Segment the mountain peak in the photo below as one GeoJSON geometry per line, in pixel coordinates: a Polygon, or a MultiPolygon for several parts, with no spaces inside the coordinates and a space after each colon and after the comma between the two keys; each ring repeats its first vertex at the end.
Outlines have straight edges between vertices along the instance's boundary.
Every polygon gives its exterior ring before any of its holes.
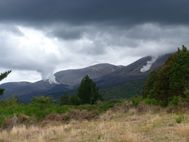
{"type": "Polygon", "coordinates": [[[106,63],[100,63],[102,64],[98,64],[90,66],[85,68],[70,70],[66,70],[55,73],[56,81],[62,84],[64,84],[71,85],[71,86],[79,84],[81,80],[85,75],[89,75],[92,79],[97,79],[105,75],[113,72],[120,68],[121,68],[121,67],[106,63]]]}

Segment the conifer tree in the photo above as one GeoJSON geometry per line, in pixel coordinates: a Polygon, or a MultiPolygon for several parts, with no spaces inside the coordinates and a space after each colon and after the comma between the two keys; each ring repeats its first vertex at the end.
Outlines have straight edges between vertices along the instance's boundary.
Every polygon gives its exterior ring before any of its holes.
{"type": "Polygon", "coordinates": [[[78,94],[77,94],[82,104],[95,104],[97,101],[102,99],[101,95],[100,95],[95,83],[92,79],[89,79],[91,78],[87,75],[88,76],[85,76],[82,80],[80,84],[80,86],[78,90],[78,94]]]}
{"type": "MultiPolygon", "coordinates": [[[[11,72],[12,71],[6,71],[8,72],[1,73],[0,76],[0,81],[7,77],[11,72]]],[[[5,90],[0,88],[0,95],[2,95],[4,91],[5,90]]]]}
{"type": "Polygon", "coordinates": [[[180,49],[175,53],[171,55],[169,59],[165,62],[165,64],[155,71],[150,74],[148,79],[145,85],[144,92],[144,96],[147,97],[154,98],[161,102],[162,104],[167,105],[171,99],[172,100],[175,97],[185,97],[185,91],[189,89],[189,52],[185,46],[181,46],[183,47],[180,49]]]}

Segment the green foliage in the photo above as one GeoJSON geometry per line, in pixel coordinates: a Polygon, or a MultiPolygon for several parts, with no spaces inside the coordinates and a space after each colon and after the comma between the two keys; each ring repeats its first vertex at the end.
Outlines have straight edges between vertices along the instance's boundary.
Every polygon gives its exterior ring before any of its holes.
{"type": "MultiPolygon", "coordinates": [[[[1,73],[0,76],[0,81],[7,77],[11,72],[12,71],[6,71],[8,72],[1,73]]],[[[0,95],[2,95],[4,91],[5,90],[0,88],[0,95]]]]}
{"type": "Polygon", "coordinates": [[[159,104],[158,100],[157,100],[153,98],[147,98],[149,97],[143,99],[143,100],[145,104],[150,105],[158,105],[159,104]]]}
{"type": "Polygon", "coordinates": [[[138,95],[142,95],[142,92],[144,85],[145,80],[144,79],[140,79],[136,81],[134,80],[132,80],[128,82],[123,83],[118,85],[109,87],[102,90],[100,90],[104,100],[114,100],[119,99],[130,98],[138,95]]]}
{"type": "Polygon", "coordinates": [[[60,104],[63,105],[69,105],[70,103],[70,96],[68,95],[63,95],[60,99],[60,104]]]}
{"type": "Polygon", "coordinates": [[[74,96],[70,96],[70,101],[71,105],[79,105],[81,101],[80,102],[80,98],[76,95],[72,95],[74,96]]]}
{"type": "Polygon", "coordinates": [[[150,74],[148,79],[145,85],[144,90],[144,97],[148,97],[156,99],[163,105],[167,105],[171,99],[173,102],[178,100],[172,97],[177,96],[185,97],[184,91],[188,88],[189,84],[189,52],[185,46],[183,46],[182,49],[178,49],[178,51],[176,53],[172,54],[170,58],[168,59],[164,65],[155,71],[150,74]]]}
{"type": "MultiPolygon", "coordinates": [[[[138,95],[142,95],[142,92],[144,85],[145,80],[144,79],[140,79],[136,81],[135,80],[114,86],[109,87],[105,88],[100,88],[99,91],[99,95],[100,93],[102,97],[103,95],[103,101],[113,100],[117,100],[121,99],[130,98],[138,95]]],[[[67,102],[68,97],[73,95],[77,95],[78,91],[76,90],[72,90],[74,91],[66,92],[61,98],[62,98],[62,102],[60,98],[60,100],[61,104],[68,104],[65,102],[67,102]],[[63,97],[66,96],[65,98],[63,97]]],[[[71,103],[67,103],[69,104],[71,103]]]]}
{"type": "Polygon", "coordinates": [[[133,106],[136,107],[139,105],[142,100],[142,97],[140,96],[136,96],[132,98],[131,101],[133,106]]]}
{"type": "Polygon", "coordinates": [[[24,104],[18,103],[16,99],[14,98],[9,100],[3,101],[0,102],[0,124],[2,124],[2,123],[6,118],[10,118],[14,116],[15,115],[21,115],[23,114],[28,116],[34,119],[35,120],[41,120],[48,115],[52,113],[62,113],[69,112],[72,108],[72,106],[62,106],[54,103],[50,103],[49,100],[41,101],[37,101],[41,99],[37,99],[33,102],[29,104],[24,104]],[[49,103],[44,103],[44,102],[48,102],[49,103]]]}
{"type": "Polygon", "coordinates": [[[183,122],[185,118],[184,119],[184,115],[180,114],[179,114],[177,115],[176,115],[175,119],[176,123],[180,123],[179,124],[183,122]]]}
{"type": "Polygon", "coordinates": [[[7,77],[11,72],[12,71],[6,71],[8,72],[1,73],[0,76],[0,81],[7,77]]]}
{"type": "Polygon", "coordinates": [[[189,88],[187,88],[184,93],[185,96],[184,101],[187,103],[189,103],[189,88]]]}
{"type": "Polygon", "coordinates": [[[33,104],[52,104],[53,102],[52,98],[51,98],[47,96],[41,96],[39,97],[35,97],[32,101],[33,104]]]}
{"type": "Polygon", "coordinates": [[[101,95],[100,95],[95,83],[94,81],[93,83],[93,80],[89,78],[88,74],[87,76],[85,76],[82,80],[80,84],[80,88],[79,86],[77,97],[78,96],[81,103],[82,104],[95,104],[98,100],[102,100],[102,99],[101,95]]]}
{"type": "Polygon", "coordinates": [[[102,102],[95,105],[86,104],[82,105],[61,105],[54,103],[47,97],[37,97],[39,98],[35,98],[32,103],[26,104],[19,103],[16,98],[14,98],[4,101],[0,101],[0,125],[8,118],[10,118],[14,116],[15,115],[19,116],[20,115],[25,115],[29,117],[33,121],[40,121],[42,120],[50,114],[59,114],[68,113],[74,110],[85,110],[93,112],[95,112],[98,114],[104,112],[113,107],[117,104],[121,102],[119,101],[112,101],[102,102]]]}
{"type": "Polygon", "coordinates": [[[60,104],[63,105],[79,105],[80,104],[80,100],[78,96],[76,95],[64,95],[61,97],[60,104]]]}
{"type": "Polygon", "coordinates": [[[91,111],[95,111],[99,113],[105,112],[106,111],[118,104],[121,104],[122,101],[120,100],[112,100],[110,101],[105,101],[95,105],[86,104],[82,105],[76,106],[77,108],[83,110],[83,109],[86,110],[91,111]]]}
{"type": "Polygon", "coordinates": [[[173,96],[170,100],[168,105],[171,106],[178,106],[182,101],[183,100],[181,96],[173,96]]]}

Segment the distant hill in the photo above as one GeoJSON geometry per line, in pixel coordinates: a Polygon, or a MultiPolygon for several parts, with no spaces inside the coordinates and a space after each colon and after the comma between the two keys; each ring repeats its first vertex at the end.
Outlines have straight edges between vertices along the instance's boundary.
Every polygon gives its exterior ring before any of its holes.
{"type": "Polygon", "coordinates": [[[133,63],[127,66],[121,68],[110,74],[104,76],[95,82],[97,82],[97,83],[103,91],[102,92],[104,93],[104,97],[107,99],[115,99],[129,97],[141,94],[144,86],[145,80],[146,80],[148,75],[150,72],[155,70],[165,63],[165,61],[172,55],[170,54],[167,54],[160,56],[156,59],[154,63],[151,64],[151,66],[148,71],[144,72],[141,72],[141,69],[147,65],[147,62],[152,60],[152,57],[148,56],[140,59],[133,63]]]}
{"type": "Polygon", "coordinates": [[[61,84],[65,84],[70,86],[74,86],[79,84],[81,80],[85,75],[89,75],[90,77],[91,78],[97,80],[95,79],[99,79],[103,76],[112,73],[117,70],[122,68],[122,66],[117,66],[109,64],[105,64],[99,64],[84,68],[80,69],[68,70],[62,71],[55,73],[56,81],[60,83],[61,84]]]}
{"type": "Polygon", "coordinates": [[[0,99],[6,99],[12,97],[18,97],[21,101],[25,102],[29,102],[30,101],[35,97],[45,95],[45,96],[49,96],[55,99],[55,100],[59,98],[63,93],[69,90],[70,90],[69,86],[62,84],[57,84],[59,85],[54,84],[50,84],[48,81],[39,81],[34,83],[24,82],[14,82],[2,84],[1,87],[5,89],[5,93],[0,97],[0,99]],[[56,94],[55,96],[53,95],[56,94]]]}
{"type": "Polygon", "coordinates": [[[54,84],[47,80],[43,81],[43,80],[33,83],[25,82],[17,82],[7,83],[0,85],[1,88],[5,88],[5,94],[0,98],[3,99],[9,98],[12,96],[16,96],[22,101],[26,102],[30,101],[34,97],[43,95],[50,96],[56,100],[58,100],[60,96],[64,95],[65,93],[69,94],[73,94],[77,88],[82,78],[86,75],[88,75],[94,80],[106,99],[113,99],[129,97],[135,95],[140,94],[143,87],[145,81],[150,71],[152,71],[156,69],[163,64],[164,64],[167,59],[171,54],[167,54],[157,58],[157,59],[152,62],[153,58],[149,56],[142,58],[131,64],[127,66],[117,66],[109,64],[99,64],[80,69],[66,70],[55,73],[55,79],[58,84],[54,84]],[[145,71],[141,70],[145,67],[145,71]]]}

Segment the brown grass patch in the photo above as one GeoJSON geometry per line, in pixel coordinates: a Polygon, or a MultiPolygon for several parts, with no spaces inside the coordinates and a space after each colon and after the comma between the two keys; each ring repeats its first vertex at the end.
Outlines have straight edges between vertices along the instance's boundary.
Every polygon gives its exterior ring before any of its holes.
{"type": "MultiPolygon", "coordinates": [[[[167,113],[167,109],[162,108],[157,106],[148,106],[144,104],[141,104],[137,107],[133,107],[129,104],[123,104],[115,107],[100,115],[100,117],[98,113],[84,110],[75,110],[65,114],[52,114],[46,117],[43,122],[33,125],[28,126],[24,125],[13,125],[11,129],[4,129],[0,131],[0,142],[19,142],[23,141],[24,142],[189,142],[189,113],[178,113],[173,111],[167,113]],[[181,114],[184,116],[184,120],[177,124],[176,118],[181,114]]],[[[19,119],[22,120],[26,119],[19,119]]]]}

